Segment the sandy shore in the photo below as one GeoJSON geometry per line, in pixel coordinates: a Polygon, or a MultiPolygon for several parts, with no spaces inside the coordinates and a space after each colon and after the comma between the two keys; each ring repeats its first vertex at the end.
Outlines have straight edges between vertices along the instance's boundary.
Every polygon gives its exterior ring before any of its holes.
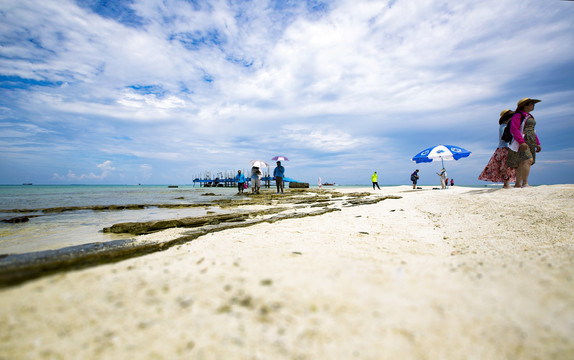
{"type": "MultiPolygon", "coordinates": [[[[167,250],[111,264],[49,276],[0,290],[0,359],[424,359],[574,359],[574,185],[556,185],[510,190],[455,187],[445,191],[425,189],[413,192],[409,186],[386,188],[377,193],[399,195],[402,199],[389,199],[376,204],[351,207],[319,216],[265,223],[210,234],[167,250]]],[[[150,236],[176,236],[170,230],[150,236]]]]}

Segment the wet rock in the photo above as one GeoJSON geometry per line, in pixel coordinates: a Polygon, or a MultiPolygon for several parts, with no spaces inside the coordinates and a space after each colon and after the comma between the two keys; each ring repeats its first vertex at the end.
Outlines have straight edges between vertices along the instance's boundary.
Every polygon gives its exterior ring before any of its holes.
{"type": "Polygon", "coordinates": [[[3,219],[2,222],[9,223],[21,223],[30,221],[28,216],[21,216],[23,217],[18,217],[7,219],[3,219]]]}
{"type": "Polygon", "coordinates": [[[250,214],[248,213],[234,213],[232,214],[227,214],[209,215],[198,217],[190,217],[179,219],[166,220],[142,222],[136,222],[120,223],[103,229],[103,233],[128,233],[136,235],[140,235],[171,228],[187,227],[185,228],[200,227],[206,225],[215,225],[224,222],[231,222],[244,221],[249,218],[250,214]]]}
{"type": "Polygon", "coordinates": [[[6,219],[3,219],[2,222],[9,223],[22,223],[27,222],[32,218],[40,216],[41,215],[30,215],[28,216],[23,216],[6,219]]]}
{"type": "Polygon", "coordinates": [[[375,204],[382,201],[389,199],[401,199],[401,197],[399,196],[386,196],[382,197],[370,198],[368,199],[361,195],[360,195],[356,197],[348,200],[347,203],[351,205],[364,205],[375,204]]]}
{"type": "Polygon", "coordinates": [[[61,249],[19,254],[8,254],[0,258],[0,287],[10,285],[14,285],[30,279],[60,271],[76,269],[119,260],[123,258],[135,256],[156,251],[160,248],[157,244],[138,244],[132,239],[127,240],[119,240],[103,243],[94,243],[69,247],[61,249]]]}
{"type": "Polygon", "coordinates": [[[83,210],[102,211],[129,210],[136,210],[145,209],[150,207],[165,208],[183,208],[206,207],[212,206],[210,203],[198,203],[194,204],[139,204],[117,205],[104,205],[82,206],[61,207],[30,209],[18,209],[2,210],[2,212],[19,213],[32,213],[36,212],[49,213],[61,213],[71,211],[79,211],[83,210]]]}
{"type": "MultiPolygon", "coordinates": [[[[127,233],[135,235],[141,235],[171,228],[198,228],[210,225],[212,226],[229,223],[234,224],[246,222],[249,219],[259,216],[275,214],[287,210],[281,207],[264,210],[236,213],[208,215],[197,217],[189,217],[177,219],[141,222],[132,222],[115,224],[110,227],[103,228],[103,233],[127,233]]],[[[225,228],[241,227],[240,226],[229,226],[225,228]]]]}

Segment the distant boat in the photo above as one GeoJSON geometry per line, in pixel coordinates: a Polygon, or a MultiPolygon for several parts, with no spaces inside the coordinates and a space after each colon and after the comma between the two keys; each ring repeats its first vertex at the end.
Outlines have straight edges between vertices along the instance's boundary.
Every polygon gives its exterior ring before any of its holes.
{"type": "Polygon", "coordinates": [[[321,185],[326,186],[334,186],[337,184],[335,183],[324,183],[321,185]]]}
{"type": "Polygon", "coordinates": [[[176,185],[169,185],[168,188],[178,188],[178,186],[176,185]]]}
{"type": "Polygon", "coordinates": [[[23,183],[23,185],[28,185],[29,186],[34,184],[32,183],[23,183]]]}

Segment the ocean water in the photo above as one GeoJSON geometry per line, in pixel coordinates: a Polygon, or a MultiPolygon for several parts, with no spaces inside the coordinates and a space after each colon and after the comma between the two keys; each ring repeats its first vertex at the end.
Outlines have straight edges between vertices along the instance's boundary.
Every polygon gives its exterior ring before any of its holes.
{"type": "Polygon", "coordinates": [[[102,229],[117,223],[128,222],[158,220],[206,215],[207,211],[223,212],[219,207],[206,207],[175,209],[160,208],[151,206],[140,210],[118,210],[102,211],[80,210],[57,213],[42,213],[39,209],[45,208],[102,205],[121,205],[140,204],[144,205],[207,203],[215,199],[233,199],[237,191],[235,188],[208,188],[189,186],[181,186],[169,189],[167,185],[157,186],[115,186],[57,185],[23,186],[0,186],[0,220],[29,215],[38,215],[23,223],[8,223],[0,221],[0,254],[10,254],[57,249],[70,246],[130,238],[134,235],[122,234],[103,234],[102,229]],[[28,211],[22,212],[8,212],[15,209],[28,211]],[[205,193],[211,193],[216,196],[204,196],[205,193]]]}

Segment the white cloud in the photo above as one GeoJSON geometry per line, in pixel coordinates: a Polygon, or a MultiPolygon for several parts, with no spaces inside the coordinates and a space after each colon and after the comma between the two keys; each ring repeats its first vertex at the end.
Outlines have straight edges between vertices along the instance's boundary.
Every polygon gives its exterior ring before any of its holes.
{"type": "Polygon", "coordinates": [[[101,170],[101,174],[97,175],[93,173],[87,174],[76,175],[72,170],[68,170],[68,173],[65,175],[60,175],[57,173],[53,173],[53,179],[58,180],[71,181],[94,180],[102,180],[108,177],[115,168],[111,166],[112,162],[108,160],[100,164],[95,165],[101,170]]]}
{"type": "Polygon", "coordinates": [[[164,98],[160,98],[154,94],[150,94],[144,95],[126,92],[122,98],[117,100],[117,103],[129,107],[139,109],[143,109],[148,111],[161,110],[180,108],[185,107],[185,101],[175,96],[168,96],[164,98]]]}
{"type": "Polygon", "coordinates": [[[52,131],[42,128],[33,124],[21,123],[9,122],[4,123],[0,123],[0,138],[29,138],[34,136],[40,134],[52,133],[52,131]]]}
{"type": "MultiPolygon", "coordinates": [[[[191,2],[175,0],[134,1],[131,8],[144,20],[142,26],[131,27],[100,16],[68,0],[59,3],[34,0],[6,0],[0,6],[4,19],[0,26],[2,43],[0,74],[53,84],[49,86],[23,86],[5,90],[0,106],[2,120],[17,126],[3,126],[0,137],[7,148],[33,136],[35,147],[18,146],[19,150],[37,154],[39,163],[54,143],[70,154],[69,161],[81,162],[84,150],[108,160],[128,155],[157,166],[152,160],[160,159],[169,164],[179,164],[192,158],[199,163],[226,164],[233,153],[248,158],[254,153],[271,152],[280,147],[298,154],[328,152],[335,165],[346,167],[360,154],[369,154],[366,164],[379,154],[381,143],[390,146],[396,158],[410,158],[412,137],[431,144],[444,141],[440,137],[469,141],[481,153],[490,148],[491,118],[524,96],[545,96],[537,114],[561,120],[545,128],[572,134],[572,125],[565,121],[573,107],[565,104],[572,95],[557,81],[544,80],[574,63],[573,7],[569,2],[526,0],[467,2],[444,0],[396,1],[392,2],[343,0],[328,3],[329,11],[311,15],[303,3],[277,3],[285,9],[276,12],[272,3],[264,0],[245,2],[212,1],[201,4],[201,11],[191,2]],[[83,150],[72,155],[66,147],[83,150]]],[[[110,172],[100,174],[77,175],[71,171],[59,179],[104,179],[110,172]]]]}
{"type": "Polygon", "coordinates": [[[281,138],[288,143],[291,148],[306,149],[311,149],[323,152],[330,153],[343,152],[352,150],[357,147],[366,143],[366,139],[353,138],[349,133],[336,129],[315,129],[310,127],[297,125],[289,126],[283,126],[281,133],[281,138]]]}

